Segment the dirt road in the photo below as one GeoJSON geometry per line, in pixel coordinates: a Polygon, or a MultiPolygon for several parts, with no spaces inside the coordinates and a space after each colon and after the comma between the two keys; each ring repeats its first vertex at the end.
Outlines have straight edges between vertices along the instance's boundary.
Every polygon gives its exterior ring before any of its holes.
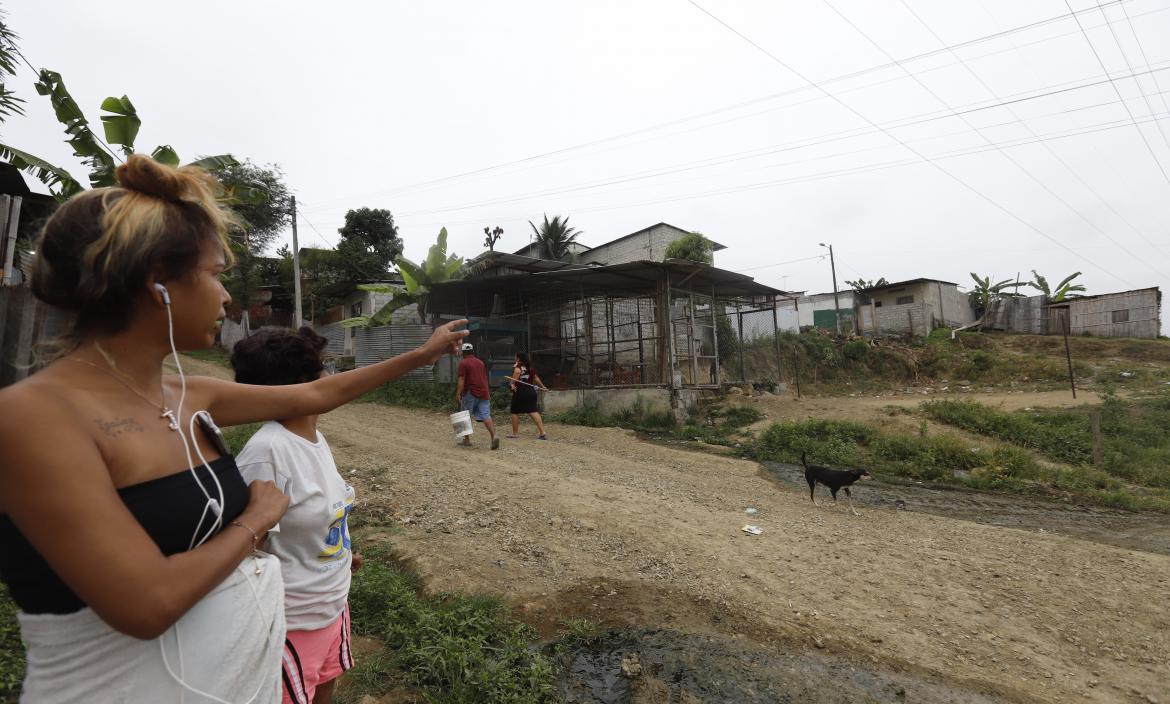
{"type": "MultiPolygon", "coordinates": [[[[927,514],[863,507],[862,515],[811,506],[805,493],[769,482],[756,463],[683,451],[639,441],[624,430],[550,426],[551,441],[537,442],[529,424],[524,439],[507,441],[497,453],[489,451],[481,432],[473,449],[456,448],[443,415],[355,403],[321,419],[342,470],[358,489],[358,510],[413,561],[432,589],[501,592],[516,605],[519,615],[551,632],[559,618],[580,615],[610,623],[727,636],[782,652],[813,650],[847,658],[857,666],[921,672],[932,678],[1012,702],[1170,702],[1170,617],[1165,608],[1170,582],[1170,556],[927,514]],[[764,528],[763,535],[749,536],[739,529],[749,522],[764,528]]],[[[929,701],[908,690],[904,701],[929,701]]]]}

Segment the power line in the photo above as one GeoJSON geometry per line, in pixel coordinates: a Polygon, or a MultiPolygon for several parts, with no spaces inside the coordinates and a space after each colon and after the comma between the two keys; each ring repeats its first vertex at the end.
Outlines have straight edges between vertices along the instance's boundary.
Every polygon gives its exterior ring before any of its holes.
{"type": "MultiPolygon", "coordinates": [[[[922,160],[915,158],[889,161],[816,173],[808,175],[745,184],[708,191],[632,202],[574,209],[577,213],[598,212],[689,200],[789,185],[812,182],[845,176],[856,175],[920,164],[922,160]]],[[[1121,119],[1059,134],[1054,134],[1037,139],[1013,141],[1002,146],[1015,147],[1030,145],[1039,141],[1062,139],[1128,127],[1132,124],[1127,120],[1121,119]]],[[[414,223],[412,227],[471,224],[480,223],[485,217],[502,221],[512,216],[497,214],[467,220],[424,223],[414,223]]],[[[992,151],[993,147],[981,145],[973,148],[965,148],[937,155],[934,159],[949,159],[992,151]]],[[[1170,119],[1170,114],[1165,113],[1139,121],[1143,123],[1156,119],[1170,119]]],[[[516,222],[523,222],[524,218],[511,218],[516,222]]]]}
{"type": "Polygon", "coordinates": [[[1058,240],[1005,207],[959,177],[916,150],[888,131],[881,128],[867,117],[825,89],[725,22],[701,6],[694,0],[686,1],[760,51],[786,70],[829,96],[838,104],[873,127],[881,130],[889,138],[895,141],[905,149],[932,166],[1012,219],[1062,247],[1090,264],[1120,281],[1125,280],[1108,271],[1095,262],[1074,252],[1058,240]]]}
{"type": "MultiPolygon", "coordinates": [[[[1137,227],[1098,192],[1069,165],[1054,149],[1049,146],[1045,141],[1043,145],[1047,152],[1055,159],[1083,186],[1088,190],[1107,208],[1148,245],[1156,249],[1158,247],[1154,243],[1142,230],[1137,227]]],[[[964,64],[968,71],[993,95],[996,94],[969,65],[964,64]]],[[[978,0],[981,8],[992,22],[996,22],[995,17],[991,13],[982,0],[978,0]]],[[[923,20],[915,15],[918,20],[933,34],[935,34],[923,20]]],[[[1160,91],[1156,75],[1151,74],[1157,88],[1160,91]]],[[[1165,99],[1163,95],[1162,100],[1167,111],[1170,111],[1170,106],[1166,106],[1165,99]]],[[[906,4],[906,0],[902,0],[903,4],[914,14],[912,9],[906,4]]],[[[1161,131],[1161,124],[1155,119],[1155,123],[1161,131]]],[[[1032,132],[1031,128],[1025,122],[1024,126],[1032,132]]],[[[1140,82],[1139,77],[1134,77],[1135,82],[1140,82]]],[[[1094,152],[1100,156],[1094,147],[1094,152]]],[[[940,42],[943,41],[936,35],[940,42]]]]}
{"type": "Polygon", "coordinates": [[[302,213],[298,212],[297,216],[307,224],[314,232],[321,241],[330,249],[334,248],[334,245],[329,243],[323,236],[313,223],[306,218],[302,213]]]}
{"type": "MultiPolygon", "coordinates": [[[[589,182],[558,188],[446,207],[403,212],[398,216],[404,218],[427,214],[435,214],[521,201],[536,198],[594,189],[704,168],[823,145],[877,133],[881,130],[858,130],[854,128],[811,138],[686,162],[669,167],[641,171],[598,182],[589,182]]],[[[954,111],[921,119],[897,120],[884,123],[889,129],[898,129],[951,118],[1034,99],[1047,97],[1072,90],[1101,85],[1107,82],[1103,80],[1077,86],[961,111],[954,111]]],[[[1116,100],[1110,102],[1078,107],[1038,116],[1049,117],[1116,104],[1116,100]]],[[[829,155],[823,158],[845,156],[875,149],[869,148],[829,155]]],[[[965,130],[927,138],[925,141],[964,134],[965,130]]],[[[1026,122],[1017,116],[1015,120],[988,126],[997,127],[1026,122]]],[[[1170,70],[1166,67],[1154,71],[1170,70]]],[[[968,130],[974,128],[968,122],[968,130]]]]}
{"type": "MultiPolygon", "coordinates": [[[[1132,65],[1130,61],[1128,53],[1123,46],[1111,22],[1106,21],[1106,24],[1128,68],[1132,71],[1132,65]]],[[[1153,106],[1145,89],[1140,80],[1135,79],[1135,83],[1147,107],[1148,112],[1152,114],[1154,110],[1153,106]]],[[[1160,123],[1156,123],[1156,126],[1163,139],[1164,144],[1170,149],[1170,139],[1168,139],[1165,131],[1160,123]]],[[[1108,19],[1103,8],[1100,11],[1103,18],[1108,19]]],[[[1137,40],[1136,30],[1134,33],[1135,40],[1137,40]]],[[[1144,50],[1141,51],[1144,59],[1144,50]]],[[[1132,22],[1130,27],[1133,31],[1132,22]]],[[[1100,2],[1097,7],[1100,8],[1100,2]]]]}
{"type": "MultiPolygon", "coordinates": [[[[1170,177],[1150,144],[1144,133],[1137,124],[1132,112],[1129,108],[1115,82],[1111,78],[1110,82],[1118,97],[1123,100],[1123,105],[1142,141],[1166,182],[1170,186],[1170,177]]],[[[1079,17],[1074,15],[1074,19],[1080,29],[1081,33],[1098,63],[1108,76],[1108,71],[1096,48],[1090,39],[1079,17]]],[[[1069,0],[1064,0],[1067,7],[1072,11],[1069,0]]]]}
{"type": "MultiPolygon", "coordinates": [[[[1142,43],[1127,9],[1123,3],[1120,6],[1135,42],[1138,47],[1141,57],[1147,68],[1150,66],[1150,62],[1146,54],[1142,43]]],[[[1170,111],[1170,105],[1168,105],[1164,95],[1161,95],[1161,101],[1164,111],[1170,111]]],[[[1152,77],[1156,90],[1160,92],[1161,88],[1156,76],[1152,77]]],[[[1165,132],[1162,133],[1165,139],[1165,132]]]]}
{"type": "MultiPolygon", "coordinates": [[[[364,198],[376,195],[389,195],[436,185],[458,179],[485,174],[500,169],[529,164],[536,161],[643,134],[694,121],[809,90],[812,86],[801,86],[741,102],[675,119],[506,162],[406,185],[321,201],[321,203],[330,203],[357,198],[364,198]]],[[[1092,12],[1096,8],[1089,8],[1036,21],[902,59],[902,63],[909,63],[940,55],[948,49],[964,48],[1066,20],[1074,15],[1092,12]]],[[[882,71],[894,67],[894,62],[857,70],[826,79],[820,85],[827,85],[882,71]]],[[[1111,0],[1102,6],[1122,5],[1133,0],[1111,0]]],[[[1051,41],[1065,34],[1040,40],[1042,42],[1051,41]]],[[[1150,12],[1162,12],[1170,8],[1161,8],[1150,12]]]]}
{"type": "MultiPolygon", "coordinates": [[[[1152,270],[1160,276],[1166,276],[1116,240],[1058,193],[1041,180],[1019,161],[986,136],[980,128],[970,122],[966,116],[960,116],[961,120],[990,146],[994,147],[997,152],[1041,188],[1084,222],[1127,254],[1152,270]]],[[[863,30],[833,5],[830,0],[821,1],[886,57],[893,58],[886,50],[863,30]]],[[[943,106],[950,110],[950,104],[919,78],[899,64],[902,69],[924,90],[943,106]]],[[[903,6],[939,43],[944,43],[941,39],[904,0],[901,0],[903,6]]],[[[960,60],[965,69],[990,93],[995,97],[995,92],[979,76],[960,60]]],[[[1066,163],[1060,160],[1067,170],[1076,175],[1066,163]]]]}

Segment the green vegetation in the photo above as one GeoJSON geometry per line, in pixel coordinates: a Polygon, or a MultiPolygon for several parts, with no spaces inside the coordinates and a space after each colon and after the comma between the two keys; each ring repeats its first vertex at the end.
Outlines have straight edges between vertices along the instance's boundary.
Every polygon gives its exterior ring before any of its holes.
{"type": "Polygon", "coordinates": [[[1096,408],[1044,409],[1004,412],[976,403],[956,401],[940,401],[924,404],[923,411],[934,420],[1034,450],[1055,461],[1076,465],[1090,465],[1092,460],[1091,410],[1097,410],[1101,413],[1102,468],[1108,475],[1146,487],[1170,489],[1170,397],[1136,400],[1124,400],[1108,396],[1102,405],[1096,408]]]}
{"type": "Polygon", "coordinates": [[[700,232],[692,232],[671,243],[666,249],[665,258],[670,259],[682,259],[694,261],[710,265],[713,261],[714,244],[700,232]]]}
{"type": "MultiPolygon", "coordinates": [[[[800,333],[783,332],[778,335],[786,379],[797,376],[805,393],[830,394],[888,389],[892,387],[928,384],[968,385],[975,387],[1019,384],[1038,389],[1062,388],[1068,385],[1068,372],[1061,338],[1037,337],[1039,348],[1023,350],[1015,348],[1017,336],[962,332],[952,341],[950,329],[939,328],[927,338],[878,341],[836,338],[828,331],[808,329],[800,333]]],[[[1118,377],[1111,365],[1103,371],[1085,361],[1092,344],[1101,340],[1077,340],[1073,346],[1087,348],[1084,352],[1074,349],[1073,364],[1078,387],[1118,377]]],[[[775,367],[775,342],[770,336],[743,343],[746,365],[751,368],[775,367]]],[[[1170,346],[1161,343],[1160,349],[1140,350],[1145,354],[1170,354],[1170,346]]]]}
{"type": "Polygon", "coordinates": [[[592,427],[619,427],[634,430],[660,439],[695,440],[716,445],[741,446],[749,440],[742,429],[764,418],[761,412],[749,406],[735,406],[725,407],[709,404],[700,406],[691,412],[685,423],[679,423],[670,411],[655,412],[648,410],[639,399],[633,406],[620,410],[614,414],[605,413],[594,403],[586,403],[549,418],[557,422],[592,427]]]}
{"type": "Polygon", "coordinates": [[[867,425],[847,421],[810,420],[796,423],[774,423],[761,434],[745,453],[760,461],[799,462],[801,452],[807,452],[810,460],[829,465],[866,468],[875,473],[987,489],[1024,493],[1055,494],[1093,503],[1131,509],[1149,509],[1170,513],[1170,490],[1154,488],[1137,491],[1105,472],[1088,466],[1058,467],[1040,463],[1027,450],[1008,444],[973,443],[951,434],[930,434],[922,430],[915,435],[883,432],[867,425]]]}
{"type": "Polygon", "coordinates": [[[14,701],[18,698],[25,669],[25,650],[16,618],[17,607],[11,599],[5,586],[0,583],[0,701],[14,701]]]}
{"type": "Polygon", "coordinates": [[[199,360],[216,364],[227,368],[231,367],[230,360],[231,352],[217,346],[206,349],[184,351],[183,355],[199,360]]]}
{"type": "MultiPolygon", "coordinates": [[[[415,383],[403,381],[393,381],[379,387],[361,397],[362,401],[449,413],[456,411],[455,401],[456,383],[450,382],[415,383]]],[[[506,414],[510,404],[511,395],[509,391],[498,387],[491,390],[491,404],[494,415],[506,414]]]]}
{"type": "Polygon", "coordinates": [[[340,703],[359,701],[364,694],[381,694],[399,684],[418,689],[428,701],[457,703],[496,702],[536,703],[556,701],[555,684],[559,669],[553,660],[530,647],[537,635],[533,629],[508,617],[508,606],[497,596],[441,594],[424,595],[418,577],[398,563],[386,544],[364,546],[365,566],[355,576],[350,596],[354,627],[360,634],[378,639],[385,648],[379,654],[360,657],[358,665],[344,680],[337,697],[340,703]]]}

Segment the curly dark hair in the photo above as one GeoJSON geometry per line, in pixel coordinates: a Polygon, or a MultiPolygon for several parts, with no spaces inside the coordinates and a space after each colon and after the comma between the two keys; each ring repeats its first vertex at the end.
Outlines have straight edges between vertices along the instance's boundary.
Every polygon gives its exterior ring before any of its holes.
{"type": "Polygon", "coordinates": [[[308,382],[318,379],[324,367],[324,353],[328,340],[315,332],[312,328],[305,326],[296,331],[287,328],[267,327],[236,343],[232,351],[231,362],[237,382],[258,385],[287,385],[308,382]]]}

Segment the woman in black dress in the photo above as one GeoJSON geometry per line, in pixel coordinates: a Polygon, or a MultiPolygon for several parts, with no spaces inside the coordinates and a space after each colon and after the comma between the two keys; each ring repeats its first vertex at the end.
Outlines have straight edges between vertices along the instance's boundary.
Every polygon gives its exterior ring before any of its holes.
{"type": "Polygon", "coordinates": [[[528,414],[536,424],[538,432],[538,439],[543,440],[547,438],[540,413],[537,389],[548,390],[531,364],[528,355],[518,351],[511,376],[513,380],[510,385],[513,392],[510,409],[512,433],[506,437],[511,438],[519,438],[519,418],[521,414],[528,414]]]}

